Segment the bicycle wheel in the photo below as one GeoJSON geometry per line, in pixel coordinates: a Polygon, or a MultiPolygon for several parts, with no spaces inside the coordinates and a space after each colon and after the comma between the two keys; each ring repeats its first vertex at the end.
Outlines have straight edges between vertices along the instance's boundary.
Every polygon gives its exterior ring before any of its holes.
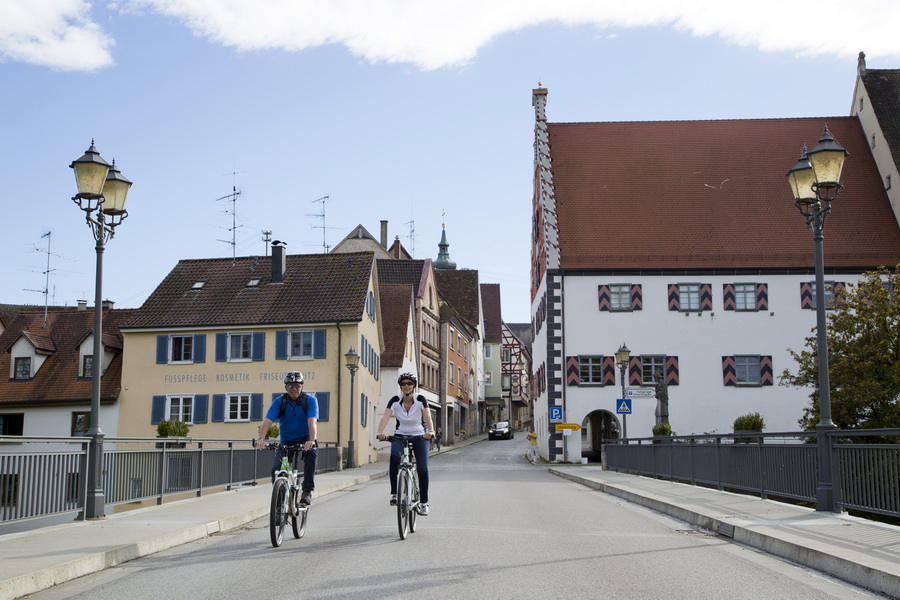
{"type": "Polygon", "coordinates": [[[270,513],[270,534],[272,545],[277,548],[281,545],[284,537],[284,532],[287,516],[287,505],[288,489],[287,482],[283,479],[276,479],[273,486],[270,513]]]}
{"type": "Polygon", "coordinates": [[[413,471],[410,477],[411,481],[410,492],[409,528],[409,530],[413,534],[416,530],[417,519],[418,513],[417,513],[419,502],[419,493],[418,478],[417,474],[413,471]]]}
{"type": "Polygon", "coordinates": [[[408,534],[410,510],[410,477],[408,471],[402,467],[398,474],[397,491],[397,510],[399,534],[401,540],[405,540],[408,534]]]}
{"type": "Polygon", "coordinates": [[[293,534],[296,539],[302,538],[305,533],[308,510],[309,506],[301,506],[299,502],[301,495],[301,490],[297,489],[294,493],[294,510],[291,519],[293,534]]]}

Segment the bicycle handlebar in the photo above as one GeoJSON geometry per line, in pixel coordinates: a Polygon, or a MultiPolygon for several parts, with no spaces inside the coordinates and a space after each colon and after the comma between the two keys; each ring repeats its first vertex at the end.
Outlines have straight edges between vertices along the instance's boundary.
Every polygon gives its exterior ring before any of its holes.
{"type": "Polygon", "coordinates": [[[393,440],[402,441],[414,442],[417,441],[426,441],[423,435],[411,436],[399,434],[394,434],[396,435],[386,436],[384,441],[395,441],[393,440]]]}

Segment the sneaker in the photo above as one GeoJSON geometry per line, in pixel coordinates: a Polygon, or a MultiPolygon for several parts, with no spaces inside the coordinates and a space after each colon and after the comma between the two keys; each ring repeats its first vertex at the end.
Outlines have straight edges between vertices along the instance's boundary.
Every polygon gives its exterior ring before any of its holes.
{"type": "Polygon", "coordinates": [[[305,490],[301,493],[300,502],[300,506],[307,506],[311,504],[311,491],[305,490]]]}
{"type": "Polygon", "coordinates": [[[395,494],[391,494],[390,499],[390,505],[392,506],[396,506],[397,504],[397,495],[395,494]]]}
{"type": "Polygon", "coordinates": [[[418,515],[423,516],[428,516],[429,514],[429,507],[427,503],[422,503],[424,504],[419,504],[417,510],[418,515]]]}

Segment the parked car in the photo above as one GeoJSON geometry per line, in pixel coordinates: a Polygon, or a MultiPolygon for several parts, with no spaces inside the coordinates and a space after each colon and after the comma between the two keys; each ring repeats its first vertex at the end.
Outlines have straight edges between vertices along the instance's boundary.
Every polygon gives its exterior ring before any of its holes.
{"type": "Polygon", "coordinates": [[[508,421],[500,421],[491,426],[489,430],[489,440],[500,439],[513,439],[514,435],[513,429],[508,421]]]}

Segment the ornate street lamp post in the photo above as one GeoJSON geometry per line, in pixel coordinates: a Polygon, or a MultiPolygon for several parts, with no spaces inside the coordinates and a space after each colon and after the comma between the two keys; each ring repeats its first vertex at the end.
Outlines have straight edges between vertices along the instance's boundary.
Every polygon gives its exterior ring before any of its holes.
{"type": "MultiPolygon", "coordinates": [[[[626,398],[626,373],[630,357],[630,351],[624,343],[622,345],[615,354],[615,360],[620,369],[620,373],[622,392],[622,399],[626,398]]],[[[623,438],[627,438],[627,414],[622,414],[623,432],[623,438]]]]}
{"type": "Polygon", "coordinates": [[[102,369],[102,259],[106,241],[113,237],[115,228],[128,216],[123,206],[132,183],[121,175],[114,162],[111,166],[99,156],[93,141],[84,155],[71,163],[70,167],[74,169],[78,192],[72,199],[85,213],[86,221],[96,239],[96,264],[93,342],[93,355],[91,361],[92,385],[90,427],[87,433],[91,438],[87,466],[87,496],[83,513],[85,519],[104,518],[105,498],[101,483],[104,435],[100,427],[100,401],[102,369]]]}
{"type": "Polygon", "coordinates": [[[355,444],[353,435],[355,427],[354,416],[355,394],[354,383],[355,385],[355,374],[358,368],[360,357],[352,347],[345,353],[346,365],[351,374],[350,387],[350,428],[348,442],[348,468],[356,468],[355,453],[355,444]]]}
{"type": "Polygon", "coordinates": [[[823,248],[825,219],[831,211],[831,203],[844,191],[840,179],[844,159],[849,153],[835,142],[826,125],[823,135],[816,146],[807,153],[805,145],[799,161],[787,174],[797,208],[805,218],[807,226],[813,234],[815,256],[817,331],[817,347],[819,410],[819,421],[816,426],[818,451],[817,511],[836,511],[833,483],[832,460],[832,439],[828,432],[836,428],[832,419],[827,338],[823,248]]]}

